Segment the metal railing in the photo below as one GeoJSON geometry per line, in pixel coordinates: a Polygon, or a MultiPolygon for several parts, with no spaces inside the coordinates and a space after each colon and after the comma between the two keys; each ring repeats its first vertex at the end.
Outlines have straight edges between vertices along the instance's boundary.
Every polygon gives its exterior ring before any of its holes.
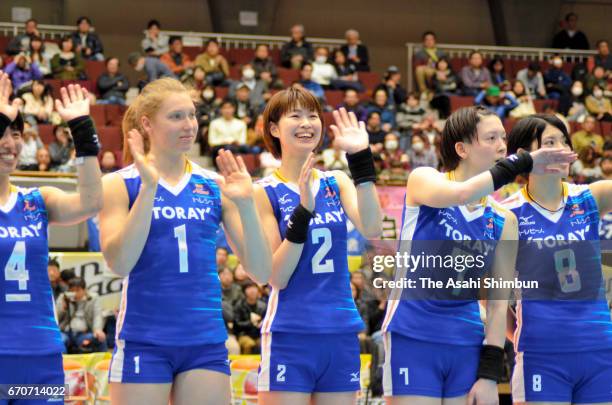
{"type": "MultiPolygon", "coordinates": [[[[579,50],[544,48],[518,47],[475,45],[449,44],[437,44],[437,49],[446,53],[449,58],[463,57],[467,58],[472,51],[477,50],[482,54],[484,58],[490,58],[497,56],[507,60],[537,61],[541,62],[546,60],[555,55],[560,55],[567,61],[574,62],[596,54],[597,52],[593,50],[579,50]]],[[[412,91],[414,86],[414,54],[424,46],[420,43],[406,43],[407,57],[407,78],[409,91],[412,91]]]]}
{"type": "MultiPolygon", "coordinates": [[[[75,31],[75,26],[60,25],[38,24],[37,28],[40,34],[43,39],[58,39],[67,34],[69,34],[75,31]]],[[[0,34],[7,36],[16,36],[25,32],[25,27],[24,23],[8,22],[0,22],[0,34]]]]}

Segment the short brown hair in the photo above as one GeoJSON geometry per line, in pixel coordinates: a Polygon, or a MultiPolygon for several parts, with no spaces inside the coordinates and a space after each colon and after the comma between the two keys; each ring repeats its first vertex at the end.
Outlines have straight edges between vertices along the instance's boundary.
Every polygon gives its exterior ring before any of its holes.
{"type": "Polygon", "coordinates": [[[457,153],[455,149],[455,144],[459,142],[471,143],[475,139],[477,139],[477,126],[483,116],[495,115],[495,113],[481,106],[474,106],[461,108],[450,115],[445,124],[442,133],[440,149],[441,156],[444,169],[448,171],[456,169],[461,161],[461,157],[457,153]]]}
{"type": "MultiPolygon", "coordinates": [[[[280,140],[272,135],[270,129],[270,124],[273,123],[277,125],[282,116],[286,113],[301,107],[317,113],[324,128],[324,120],[321,105],[314,95],[305,89],[293,87],[290,87],[273,95],[267,104],[263,113],[264,127],[264,132],[263,139],[266,147],[271,154],[276,158],[282,158],[282,153],[280,140]]],[[[317,147],[320,147],[323,142],[323,134],[321,134],[321,138],[317,147]]]]}

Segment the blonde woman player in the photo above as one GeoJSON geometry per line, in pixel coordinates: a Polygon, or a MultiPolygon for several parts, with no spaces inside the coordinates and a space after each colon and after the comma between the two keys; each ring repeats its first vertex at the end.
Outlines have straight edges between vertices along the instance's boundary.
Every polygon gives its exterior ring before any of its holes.
{"type": "Polygon", "coordinates": [[[271,255],[255,206],[252,181],[241,158],[235,159],[230,152],[221,151],[217,160],[221,175],[205,170],[188,160],[184,154],[193,146],[198,128],[194,105],[186,88],[175,79],[163,78],[148,84],[127,111],[123,121],[125,161],[132,165],[104,177],[104,206],[100,218],[102,250],[112,270],[125,277],[117,326],[117,342],[110,368],[111,395],[113,404],[167,404],[170,398],[173,404],[227,404],[230,398],[229,361],[224,343],[227,337],[222,315],[221,290],[216,267],[216,233],[222,223],[234,245],[234,250],[254,279],[265,282],[270,275],[271,255]]]}

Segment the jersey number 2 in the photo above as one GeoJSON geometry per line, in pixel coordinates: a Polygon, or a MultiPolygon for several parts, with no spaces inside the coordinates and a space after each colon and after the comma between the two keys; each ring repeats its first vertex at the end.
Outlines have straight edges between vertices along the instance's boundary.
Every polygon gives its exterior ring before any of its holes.
{"type": "MultiPolygon", "coordinates": [[[[13,250],[4,269],[4,277],[6,281],[17,281],[19,290],[22,291],[27,291],[27,283],[29,279],[29,273],[26,269],[26,248],[24,240],[16,242],[13,250]]],[[[27,293],[23,293],[19,294],[5,294],[5,302],[27,302],[31,301],[31,296],[27,293]]]]}
{"type": "Polygon", "coordinates": [[[313,256],[311,262],[313,274],[332,273],[334,272],[334,264],[332,259],[323,260],[332,247],[331,231],[327,228],[317,228],[312,230],[311,235],[313,244],[318,244],[321,239],[323,240],[320,246],[313,256]]]}

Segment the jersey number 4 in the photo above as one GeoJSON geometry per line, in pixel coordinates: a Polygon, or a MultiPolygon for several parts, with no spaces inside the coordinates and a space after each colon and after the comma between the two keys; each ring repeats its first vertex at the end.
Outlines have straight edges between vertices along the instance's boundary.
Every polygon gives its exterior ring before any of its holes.
{"type": "MultiPolygon", "coordinates": [[[[14,281],[18,282],[18,287],[19,291],[27,291],[27,283],[29,279],[29,273],[26,269],[26,247],[24,241],[17,241],[15,245],[6,265],[4,271],[4,277],[5,281],[14,281]]],[[[5,302],[27,302],[31,301],[31,295],[28,293],[10,294],[6,293],[5,296],[5,302]]]]}
{"type": "Polygon", "coordinates": [[[312,244],[321,244],[313,256],[311,262],[313,274],[332,273],[334,272],[334,264],[332,259],[323,260],[332,247],[332,238],[331,231],[327,228],[316,228],[311,231],[312,244]]]}

